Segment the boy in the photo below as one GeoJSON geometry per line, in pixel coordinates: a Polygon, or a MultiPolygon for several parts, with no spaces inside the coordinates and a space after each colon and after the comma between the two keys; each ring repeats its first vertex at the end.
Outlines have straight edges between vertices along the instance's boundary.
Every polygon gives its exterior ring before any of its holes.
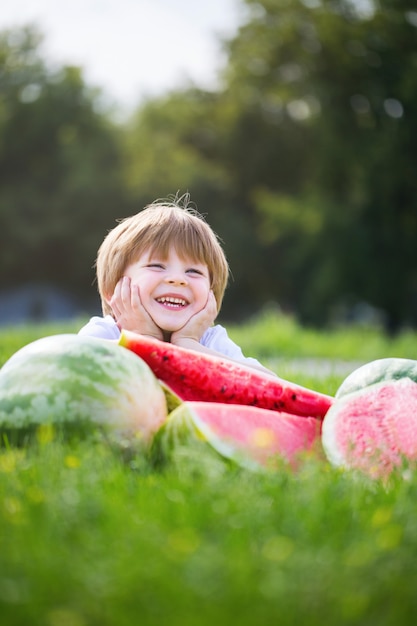
{"type": "Polygon", "coordinates": [[[229,358],[272,374],[255,359],[244,356],[240,348],[229,338],[225,329],[214,323],[221,306],[229,275],[228,263],[216,235],[200,214],[188,205],[189,198],[187,194],[178,201],[166,202],[156,201],[137,214],[123,220],[107,235],[99,249],[96,264],[98,287],[102,305],[103,317],[94,317],[80,330],[78,334],[118,340],[122,328],[186,348],[229,358]]]}

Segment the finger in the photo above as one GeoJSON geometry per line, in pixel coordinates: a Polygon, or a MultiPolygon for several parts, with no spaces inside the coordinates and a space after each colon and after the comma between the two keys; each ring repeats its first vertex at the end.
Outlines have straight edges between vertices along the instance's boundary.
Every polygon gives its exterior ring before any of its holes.
{"type": "Polygon", "coordinates": [[[121,283],[121,278],[116,284],[114,291],[110,299],[110,303],[116,301],[119,297],[120,299],[121,283]]]}
{"type": "Polygon", "coordinates": [[[136,284],[131,284],[131,299],[132,307],[137,310],[143,307],[141,300],[139,286],[136,284]]]}
{"type": "Polygon", "coordinates": [[[131,300],[131,281],[129,277],[125,276],[124,276],[121,281],[121,289],[120,291],[121,299],[124,305],[129,304],[130,304],[131,300]]]}
{"type": "Polygon", "coordinates": [[[210,290],[208,298],[208,303],[212,310],[217,314],[218,310],[217,302],[213,292],[214,291],[210,290]]]}

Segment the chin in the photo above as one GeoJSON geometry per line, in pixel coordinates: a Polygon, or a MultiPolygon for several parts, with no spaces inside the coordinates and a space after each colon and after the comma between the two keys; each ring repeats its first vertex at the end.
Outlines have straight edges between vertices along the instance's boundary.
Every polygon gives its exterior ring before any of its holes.
{"type": "Polygon", "coordinates": [[[172,326],[168,325],[160,326],[163,332],[172,333],[179,331],[184,325],[185,324],[181,324],[181,325],[172,326]]]}
{"type": "Polygon", "coordinates": [[[178,319],[180,318],[174,319],[171,317],[167,319],[161,316],[159,319],[155,316],[153,318],[158,327],[162,329],[163,331],[172,333],[177,331],[184,327],[189,321],[192,315],[178,319]]]}
{"type": "Polygon", "coordinates": [[[155,320],[155,322],[159,328],[165,332],[169,332],[170,333],[175,332],[179,330],[186,324],[188,320],[173,322],[168,322],[165,320],[160,320],[159,322],[155,320]]]}

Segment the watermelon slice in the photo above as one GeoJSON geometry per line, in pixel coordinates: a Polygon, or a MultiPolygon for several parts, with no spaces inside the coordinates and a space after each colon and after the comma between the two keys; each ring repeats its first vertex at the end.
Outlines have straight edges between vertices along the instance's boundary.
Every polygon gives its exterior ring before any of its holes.
{"type": "Polygon", "coordinates": [[[149,444],[155,433],[167,417],[167,402],[160,384],[148,366],[130,352],[110,341],[70,334],[63,334],[45,337],[28,344],[13,354],[0,370],[0,438],[19,444],[31,439],[41,426],[47,424],[52,425],[54,430],[64,436],[70,434],[105,433],[106,437],[123,445],[137,443],[149,444]]]}
{"type": "Polygon", "coordinates": [[[229,459],[249,468],[256,468],[268,466],[273,467],[275,463],[285,461],[294,463],[301,454],[312,450],[316,442],[320,442],[320,434],[321,420],[311,417],[303,417],[290,414],[273,412],[266,409],[241,405],[195,401],[186,401],[174,410],[156,435],[153,447],[154,458],[169,458],[180,446],[191,446],[203,441],[224,458],[229,459]]]}
{"type": "Polygon", "coordinates": [[[343,382],[337,391],[336,398],[338,398],[373,384],[384,381],[393,380],[398,380],[402,378],[407,377],[417,382],[417,361],[415,360],[400,358],[382,358],[367,363],[353,371],[343,382]]]}
{"type": "Polygon", "coordinates": [[[255,369],[223,358],[185,349],[168,343],[123,330],[119,342],[123,346],[134,352],[145,361],[157,377],[170,387],[181,399],[188,401],[202,401],[249,405],[276,411],[282,411],[297,415],[323,418],[333,401],[332,397],[300,386],[275,376],[263,373],[255,369]]]}
{"type": "Polygon", "coordinates": [[[333,465],[357,469],[373,477],[387,476],[393,469],[405,462],[415,462],[417,458],[417,383],[408,378],[397,380],[382,381],[346,395],[336,400],[324,418],[322,425],[322,442],[324,450],[329,460],[333,465]]]}

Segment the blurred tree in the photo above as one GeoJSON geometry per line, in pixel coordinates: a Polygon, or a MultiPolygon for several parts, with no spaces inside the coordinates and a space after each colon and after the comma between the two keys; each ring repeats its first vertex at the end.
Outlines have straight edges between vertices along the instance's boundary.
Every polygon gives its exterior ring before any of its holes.
{"type": "Polygon", "coordinates": [[[244,195],[247,208],[258,220],[257,236],[263,240],[267,267],[272,267],[275,259],[276,274],[271,274],[271,297],[296,309],[304,320],[319,323],[331,319],[332,311],[345,303],[363,300],[386,311],[390,328],[395,328],[402,322],[417,322],[417,179],[413,174],[417,153],[417,58],[416,37],[417,13],[411,2],[387,0],[360,2],[345,0],[245,0],[247,19],[229,45],[229,60],[225,76],[228,96],[240,105],[231,150],[232,159],[239,161],[237,185],[244,195]]]}
{"type": "Polygon", "coordinates": [[[100,94],[85,86],[79,68],[65,67],[53,72],[47,68],[40,54],[41,35],[34,27],[16,31],[6,31],[0,35],[0,279],[2,288],[33,281],[43,281],[70,291],[84,299],[93,298],[93,265],[98,245],[116,218],[124,215],[126,201],[122,183],[122,155],[119,145],[119,131],[109,121],[109,117],[100,108],[100,94]]]}
{"type": "Polygon", "coordinates": [[[92,265],[98,245],[117,218],[131,214],[157,198],[187,192],[223,240],[233,276],[224,304],[225,317],[242,317],[273,300],[311,324],[325,324],[342,311],[364,301],[385,312],[391,330],[405,323],[417,324],[417,178],[413,172],[417,154],[417,11],[410,1],[391,0],[241,0],[245,15],[237,34],[225,43],[227,58],[220,89],[214,93],[191,87],[142,103],[129,121],[116,127],[102,106],[99,93],[86,86],[79,69],[67,67],[51,73],[39,54],[41,38],[35,29],[4,33],[0,38],[0,278],[3,285],[41,278],[84,294],[91,293],[92,265]]]}
{"type": "Polygon", "coordinates": [[[216,118],[218,96],[196,89],[175,92],[143,104],[128,123],[125,142],[127,161],[125,180],[133,201],[151,201],[158,197],[165,197],[179,191],[189,191],[201,198],[207,189],[216,195],[222,195],[227,191],[228,177],[219,158],[222,140],[216,118]]]}

